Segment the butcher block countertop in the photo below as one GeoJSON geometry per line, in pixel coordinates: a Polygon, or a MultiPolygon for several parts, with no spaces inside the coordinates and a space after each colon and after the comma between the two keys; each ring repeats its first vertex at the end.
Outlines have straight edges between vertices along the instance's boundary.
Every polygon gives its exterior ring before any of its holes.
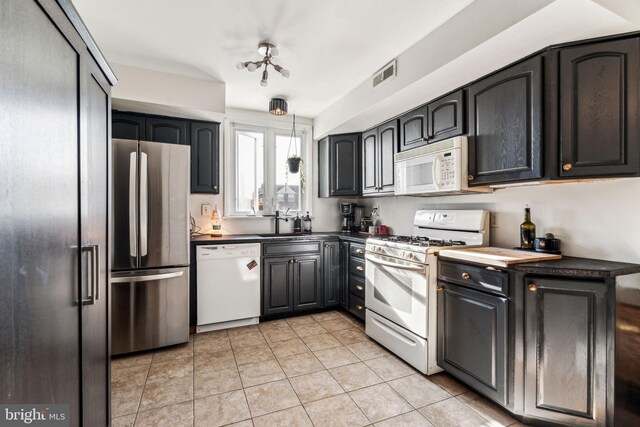
{"type": "MultiPolygon", "coordinates": [[[[564,256],[560,259],[528,261],[509,265],[510,266],[501,268],[507,268],[514,271],[518,271],[527,274],[564,277],[601,279],[614,278],[618,276],[637,273],[640,273],[640,265],[636,264],[612,261],[564,256]]],[[[470,262],[481,265],[493,265],[481,260],[476,260],[462,259],[454,252],[468,251],[469,249],[461,250],[444,250],[439,252],[439,256],[448,260],[459,260],[465,262],[470,262]]],[[[494,248],[499,249],[532,255],[550,255],[508,249],[494,248]]]]}
{"type": "Polygon", "coordinates": [[[545,261],[557,260],[562,258],[561,255],[524,251],[494,247],[480,247],[474,248],[448,250],[441,250],[439,253],[440,256],[478,263],[486,265],[505,268],[516,264],[545,261]]]}

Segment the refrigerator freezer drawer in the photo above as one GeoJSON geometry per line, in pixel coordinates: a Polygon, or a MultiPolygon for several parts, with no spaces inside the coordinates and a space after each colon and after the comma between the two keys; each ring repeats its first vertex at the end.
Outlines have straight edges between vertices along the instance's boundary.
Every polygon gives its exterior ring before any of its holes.
{"type": "Polygon", "coordinates": [[[145,350],[187,342],[189,338],[188,311],[189,295],[189,267],[113,273],[111,283],[112,307],[112,354],[115,355],[145,350]]]}

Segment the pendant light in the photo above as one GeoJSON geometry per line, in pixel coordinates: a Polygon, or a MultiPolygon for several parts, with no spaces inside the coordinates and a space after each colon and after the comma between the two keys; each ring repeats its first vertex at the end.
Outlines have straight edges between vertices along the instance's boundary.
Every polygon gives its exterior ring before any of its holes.
{"type": "Polygon", "coordinates": [[[287,103],[284,99],[280,98],[272,98],[269,103],[269,112],[274,115],[279,116],[286,115],[288,111],[288,107],[287,103]]]}

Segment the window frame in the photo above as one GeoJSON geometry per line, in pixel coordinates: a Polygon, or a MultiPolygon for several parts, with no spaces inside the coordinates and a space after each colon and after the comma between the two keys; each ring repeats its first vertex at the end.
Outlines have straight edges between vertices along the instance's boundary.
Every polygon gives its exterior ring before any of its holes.
{"type": "MultiPolygon", "coordinates": [[[[229,128],[227,166],[227,177],[224,192],[224,216],[232,218],[260,218],[274,214],[274,203],[276,199],[276,136],[291,136],[291,129],[279,126],[259,126],[238,122],[231,122],[229,128]],[[237,157],[237,132],[263,133],[264,137],[263,143],[264,205],[263,211],[256,210],[255,212],[241,211],[236,210],[236,200],[238,168],[237,157]]],[[[300,138],[300,150],[298,154],[304,161],[303,165],[305,176],[305,184],[300,199],[300,211],[289,211],[288,215],[300,214],[300,216],[311,210],[311,171],[310,165],[312,151],[309,137],[310,133],[305,127],[296,130],[296,136],[300,138]]]]}

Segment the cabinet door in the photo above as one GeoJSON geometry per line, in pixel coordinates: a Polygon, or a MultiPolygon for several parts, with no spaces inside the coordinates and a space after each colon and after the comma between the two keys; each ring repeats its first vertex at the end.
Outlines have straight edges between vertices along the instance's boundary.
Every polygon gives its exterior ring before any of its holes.
{"type": "Polygon", "coordinates": [[[638,65],[638,38],[593,44],[559,50],[560,130],[560,177],[589,177],[639,174],[638,87],[639,74],[638,65]]]}
{"type": "Polygon", "coordinates": [[[323,257],[322,261],[323,265],[323,277],[324,299],[324,307],[338,306],[340,302],[340,286],[341,278],[340,274],[341,258],[341,248],[339,240],[334,242],[325,242],[323,248],[323,257]]]}
{"type": "Polygon", "coordinates": [[[378,168],[378,193],[394,193],[394,158],[397,151],[398,139],[398,120],[391,121],[379,127],[378,158],[379,165],[378,168]]]}
{"type": "Polygon", "coordinates": [[[145,140],[145,119],[143,115],[113,111],[112,116],[112,138],[116,139],[145,140]]]}
{"type": "Polygon", "coordinates": [[[318,197],[322,198],[331,197],[331,192],[330,190],[331,186],[330,155],[330,149],[329,138],[327,137],[318,141],[318,197]]]}
{"type": "Polygon", "coordinates": [[[605,425],[607,381],[607,347],[606,326],[607,316],[606,285],[598,282],[586,282],[535,278],[526,280],[525,310],[525,411],[527,415],[542,417],[562,424],[581,425],[605,425]]]}
{"type": "Polygon", "coordinates": [[[293,269],[294,304],[292,309],[299,311],[315,308],[322,308],[323,304],[323,292],[321,278],[321,255],[311,255],[307,256],[294,258],[293,269]]]}
{"type": "Polygon", "coordinates": [[[274,258],[264,259],[263,264],[263,306],[262,315],[266,315],[282,313],[288,313],[293,311],[293,276],[292,257],[284,257],[280,258],[274,258]]]}
{"type": "Polygon", "coordinates": [[[425,145],[428,143],[428,117],[427,106],[426,104],[402,115],[399,119],[400,135],[399,150],[404,151],[425,145]]]}
{"type": "Polygon", "coordinates": [[[0,209],[0,309],[0,396],[3,404],[69,404],[69,426],[81,425],[80,402],[79,271],[79,180],[78,159],[80,56],[86,49],[69,23],[52,1],[43,6],[33,1],[10,0],[2,2],[0,16],[0,74],[2,78],[0,101],[0,127],[3,139],[0,145],[0,181],[4,185],[0,209]]]}
{"type": "Polygon", "coordinates": [[[468,155],[469,185],[482,185],[534,179],[542,177],[542,143],[541,139],[542,119],[542,57],[536,56],[483,79],[469,87],[469,142],[468,155]]]}
{"type": "Polygon", "coordinates": [[[447,283],[439,282],[441,289],[438,293],[438,364],[445,370],[494,400],[502,404],[507,404],[507,299],[447,283]]]}
{"type": "Polygon", "coordinates": [[[329,136],[330,147],[331,196],[356,196],[360,194],[360,134],[347,134],[343,135],[329,136]]]}
{"type": "Polygon", "coordinates": [[[190,125],[191,167],[191,193],[202,193],[219,194],[219,176],[220,156],[219,123],[203,122],[192,121],[190,125]]]}
{"type": "Polygon", "coordinates": [[[378,167],[379,163],[378,152],[378,128],[375,128],[362,134],[362,195],[378,193],[378,167]]]}
{"type": "Polygon", "coordinates": [[[80,179],[81,197],[81,245],[82,249],[81,268],[81,298],[87,302],[82,305],[82,379],[83,425],[108,425],[110,408],[109,381],[109,361],[108,304],[109,296],[108,259],[109,249],[107,245],[110,177],[109,173],[110,155],[109,121],[110,105],[110,87],[97,65],[87,55],[81,68],[82,76],[81,107],[80,179]]]}
{"type": "Polygon", "coordinates": [[[438,141],[460,135],[464,133],[464,90],[459,90],[427,104],[428,118],[428,133],[429,143],[438,141]]]}
{"type": "Polygon", "coordinates": [[[147,117],[145,121],[146,125],[145,140],[155,142],[168,143],[186,145],[189,143],[187,131],[188,123],[186,120],[175,119],[166,117],[147,117]]]}

